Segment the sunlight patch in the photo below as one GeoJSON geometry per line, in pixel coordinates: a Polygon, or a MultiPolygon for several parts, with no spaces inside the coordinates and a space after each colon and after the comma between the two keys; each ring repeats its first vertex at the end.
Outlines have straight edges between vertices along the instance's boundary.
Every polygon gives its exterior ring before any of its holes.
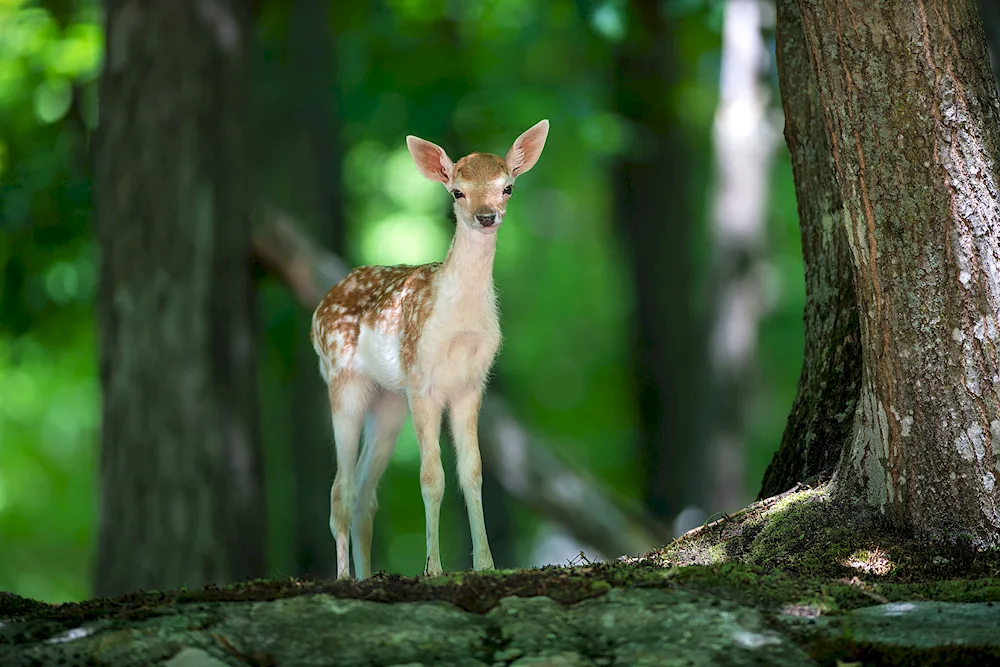
{"type": "Polygon", "coordinates": [[[841,565],[870,574],[880,575],[886,575],[893,569],[895,565],[879,547],[872,550],[861,549],[856,551],[849,556],[838,561],[841,565]]]}
{"type": "Polygon", "coordinates": [[[409,151],[405,147],[391,153],[382,165],[382,186],[395,205],[413,212],[432,214],[440,210],[442,202],[446,201],[441,184],[432,182],[423,177],[416,168],[409,151]]]}
{"type": "Polygon", "coordinates": [[[364,229],[363,242],[364,261],[383,265],[404,264],[417,264],[442,260],[450,241],[440,223],[428,216],[410,213],[392,215],[372,223],[364,229]]]}
{"type": "Polygon", "coordinates": [[[65,643],[85,638],[92,633],[92,631],[83,627],[77,627],[55,637],[46,640],[46,643],[54,644],[61,643],[65,643]]]}

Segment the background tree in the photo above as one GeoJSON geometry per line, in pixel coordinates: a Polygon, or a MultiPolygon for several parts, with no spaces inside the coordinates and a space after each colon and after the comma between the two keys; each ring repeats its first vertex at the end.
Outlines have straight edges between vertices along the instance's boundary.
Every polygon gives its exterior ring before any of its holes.
{"type": "Polygon", "coordinates": [[[707,505],[714,512],[735,511],[748,502],[746,489],[747,425],[756,407],[756,389],[758,385],[757,348],[761,321],[767,316],[774,289],[768,279],[771,269],[767,259],[767,201],[771,167],[780,136],[776,126],[770,77],[773,66],[765,35],[773,29],[773,2],[766,0],[747,0],[725,3],[720,71],[720,96],[714,123],[713,142],[715,179],[711,210],[711,239],[713,254],[710,271],[711,317],[707,362],[711,372],[709,383],[711,400],[705,401],[714,407],[708,430],[706,464],[709,474],[707,505]]]}
{"type": "Polygon", "coordinates": [[[113,0],[107,2],[107,59],[100,92],[101,124],[95,144],[96,207],[102,260],[98,295],[101,383],[103,392],[100,517],[95,592],[104,596],[139,589],[234,581],[265,574],[265,523],[257,417],[255,312],[249,274],[251,185],[244,119],[248,103],[248,16],[241,2],[202,3],[192,0],[159,5],[113,0]]]}
{"type": "Polygon", "coordinates": [[[1000,6],[996,3],[985,0],[978,0],[977,4],[983,23],[995,81],[1000,85],[1000,6]]]}
{"type": "Polygon", "coordinates": [[[702,146],[683,128],[669,94],[683,77],[683,60],[679,47],[680,21],[663,13],[668,7],[653,0],[634,0],[626,5],[627,39],[618,44],[613,84],[615,108],[626,122],[627,141],[613,175],[615,215],[621,230],[635,292],[633,337],[636,392],[639,414],[639,458],[643,470],[645,502],[656,517],[672,521],[685,507],[704,508],[706,423],[702,400],[706,390],[702,368],[706,360],[705,313],[696,306],[696,290],[699,280],[694,250],[699,244],[699,190],[694,185],[702,146]]]}
{"type": "Polygon", "coordinates": [[[853,416],[853,430],[838,466],[841,493],[858,495],[893,523],[929,537],[967,535],[980,545],[1000,543],[1000,511],[996,486],[1000,455],[994,446],[1000,432],[1000,374],[996,352],[1000,311],[1000,236],[997,195],[998,102],[983,30],[974,2],[957,0],[899,5],[890,15],[870,3],[852,0],[843,3],[803,0],[797,3],[805,36],[801,44],[817,74],[819,97],[843,209],[842,227],[851,253],[858,306],[862,355],[860,394],[853,416]]]}
{"type": "MultiPolygon", "coordinates": [[[[254,144],[260,147],[260,178],[267,200],[295,213],[302,227],[324,245],[344,255],[346,231],[342,174],[343,152],[340,138],[334,17],[329,3],[301,2],[292,6],[279,39],[258,28],[254,48],[254,144]]],[[[262,294],[261,316],[268,328],[260,350],[270,370],[261,377],[262,415],[269,458],[276,473],[268,484],[271,512],[277,517],[276,505],[282,505],[291,520],[274,522],[280,540],[291,547],[275,554],[275,566],[304,578],[331,575],[336,552],[328,529],[329,507],[321,500],[328,495],[333,473],[329,405],[317,373],[315,353],[308,337],[312,313],[296,308],[293,296],[263,279],[256,285],[262,294]]],[[[262,4],[256,11],[257,24],[266,24],[272,10],[262,4]]]]}

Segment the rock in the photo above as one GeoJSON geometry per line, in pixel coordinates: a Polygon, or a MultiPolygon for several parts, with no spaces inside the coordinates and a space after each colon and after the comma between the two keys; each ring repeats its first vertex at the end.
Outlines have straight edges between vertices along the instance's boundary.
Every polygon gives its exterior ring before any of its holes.
{"type": "Polygon", "coordinates": [[[164,663],[165,667],[227,667],[226,663],[213,657],[201,649],[187,647],[178,652],[173,658],[164,663]]]}
{"type": "Polygon", "coordinates": [[[545,597],[505,597],[484,615],[441,601],[390,603],[336,597],[325,592],[265,601],[224,601],[171,604],[165,607],[134,610],[131,617],[81,618],[60,625],[53,617],[12,616],[1,622],[0,665],[15,667],[40,664],[165,665],[169,667],[216,667],[233,664],[297,666],[382,664],[397,667],[444,666],[529,667],[572,667],[622,665],[772,665],[776,667],[858,661],[866,664],[892,660],[923,665],[929,657],[974,664],[978,659],[1000,657],[1000,604],[990,603],[905,602],[870,606],[838,615],[793,616],[751,607],[706,593],[674,586],[614,588],[605,595],[566,605],[545,597]]]}

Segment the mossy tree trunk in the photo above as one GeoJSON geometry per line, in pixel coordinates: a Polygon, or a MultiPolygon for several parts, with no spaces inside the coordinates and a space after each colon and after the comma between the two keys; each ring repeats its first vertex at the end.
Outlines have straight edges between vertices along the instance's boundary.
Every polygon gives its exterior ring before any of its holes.
{"type": "Polygon", "coordinates": [[[102,254],[97,316],[100,332],[100,369],[103,394],[100,518],[96,576],[96,594],[231,581],[264,574],[265,515],[263,510],[256,397],[256,327],[249,269],[251,195],[244,123],[249,76],[245,54],[250,42],[248,7],[235,0],[175,0],[165,3],[107,0],[106,64],[100,92],[100,126],[94,150],[98,233],[102,254]]]}
{"type": "Polygon", "coordinates": [[[777,0],[776,51],[780,90],[785,119],[785,138],[791,156],[797,199],[805,274],[806,299],[804,319],[805,338],[804,359],[795,399],[779,449],[765,474],[759,498],[780,494],[797,484],[831,476],[852,436],[853,418],[859,395],[861,375],[861,345],[850,252],[843,224],[843,204],[835,172],[814,65],[803,32],[802,21],[795,0],[777,0]]]}
{"type": "Polygon", "coordinates": [[[1000,115],[983,30],[974,0],[796,0],[803,26],[804,47],[816,72],[822,117],[843,208],[841,223],[851,253],[862,345],[862,375],[851,440],[838,468],[839,492],[859,495],[891,522],[928,537],[967,535],[980,544],[1000,544],[1000,458],[1000,367],[997,346],[1000,332],[1000,210],[997,197],[1000,115]]]}

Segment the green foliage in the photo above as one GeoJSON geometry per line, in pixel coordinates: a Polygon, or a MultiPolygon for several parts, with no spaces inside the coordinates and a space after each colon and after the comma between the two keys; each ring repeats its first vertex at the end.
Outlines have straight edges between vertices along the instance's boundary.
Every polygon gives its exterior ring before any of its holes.
{"type": "MultiPolygon", "coordinates": [[[[626,1],[388,0],[383,3],[333,3],[330,93],[336,101],[330,121],[343,150],[343,187],[334,183],[330,193],[346,208],[347,257],[353,264],[432,261],[442,258],[451,235],[447,196],[440,186],[420,179],[405,152],[404,136],[413,133],[443,146],[454,158],[477,149],[502,154],[520,132],[544,117],[553,123],[548,143],[539,165],[519,182],[499,244],[495,274],[502,301],[505,343],[495,374],[523,423],[619,494],[638,501],[640,474],[633,448],[637,429],[627,329],[634,304],[612,211],[609,166],[634,132],[613,112],[614,51],[626,35],[626,1]]],[[[100,410],[92,305],[97,275],[88,151],[89,132],[97,125],[96,82],[104,43],[95,0],[55,3],[0,0],[0,544],[0,589],[51,601],[86,597],[96,518],[96,448],[100,410]]],[[[774,171],[768,218],[769,258],[777,300],[760,338],[760,390],[753,410],[747,484],[753,492],[776,445],[794,392],[801,356],[802,270],[790,169],[783,151],[774,171]]],[[[288,447],[294,381],[306,373],[322,394],[314,362],[302,362],[309,318],[271,281],[260,290],[263,321],[261,421],[268,455],[267,483],[272,499],[273,574],[288,574],[292,491],[288,447]]],[[[257,20],[255,87],[256,102],[279,121],[266,126],[254,145],[263,192],[292,211],[310,210],[311,147],[283,77],[300,75],[289,63],[296,39],[288,2],[263,2],[257,20]]],[[[711,0],[665,2],[669,20],[684,21],[682,82],[670,95],[689,134],[708,137],[715,107],[722,3],[711,0]]],[[[408,424],[382,488],[374,566],[411,574],[422,568],[423,536],[416,442],[408,424]]],[[[465,512],[451,471],[442,522],[445,566],[469,557],[465,512]]],[[[512,506],[516,558],[528,563],[539,520],[523,507],[512,506]]],[[[692,155],[692,168],[706,174],[709,155],[692,155]]],[[[324,237],[320,222],[306,215],[318,238],[324,237]]],[[[698,197],[707,198],[711,183],[699,182],[698,197]]]]}
{"type": "Polygon", "coordinates": [[[92,204],[85,155],[85,132],[96,123],[96,81],[104,45],[93,5],[61,19],[34,3],[6,0],[0,3],[0,544],[0,589],[53,601],[82,598],[88,594],[94,522],[96,436],[100,412],[91,303],[96,283],[95,251],[90,222],[92,204]]]}

